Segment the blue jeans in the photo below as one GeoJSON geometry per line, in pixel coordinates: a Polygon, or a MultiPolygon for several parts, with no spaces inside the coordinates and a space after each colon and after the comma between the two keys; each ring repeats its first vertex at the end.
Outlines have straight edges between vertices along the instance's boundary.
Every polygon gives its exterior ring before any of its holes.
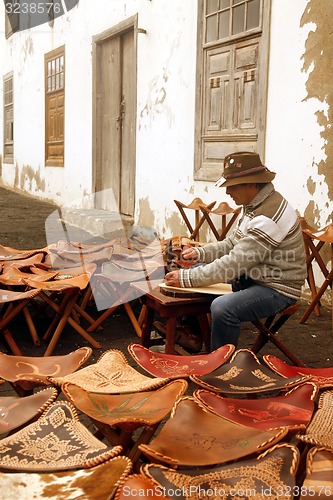
{"type": "Polygon", "coordinates": [[[286,296],[271,288],[257,284],[252,279],[242,279],[242,283],[238,282],[232,282],[232,286],[234,293],[220,296],[213,300],[211,307],[211,350],[214,350],[226,344],[232,344],[237,347],[240,331],[241,322],[251,321],[268,317],[275,314],[296,303],[295,299],[286,296]]]}

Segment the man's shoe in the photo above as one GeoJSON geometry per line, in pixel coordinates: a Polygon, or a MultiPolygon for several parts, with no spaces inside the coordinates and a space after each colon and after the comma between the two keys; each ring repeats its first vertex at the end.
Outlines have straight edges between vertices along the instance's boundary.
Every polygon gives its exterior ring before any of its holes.
{"type": "MultiPolygon", "coordinates": [[[[201,351],[203,345],[203,341],[201,335],[195,335],[187,325],[176,325],[176,343],[188,351],[192,353],[197,353],[201,351]]],[[[164,324],[159,321],[155,321],[153,324],[154,329],[163,337],[166,338],[166,328],[164,324]]]]}

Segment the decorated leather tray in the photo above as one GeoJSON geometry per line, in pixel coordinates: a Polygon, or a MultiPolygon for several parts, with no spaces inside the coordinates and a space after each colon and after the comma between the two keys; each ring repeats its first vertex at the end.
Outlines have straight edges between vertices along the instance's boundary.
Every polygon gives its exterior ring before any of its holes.
{"type": "Polygon", "coordinates": [[[4,353],[0,352],[0,376],[9,382],[13,383],[17,383],[26,390],[30,389],[38,383],[45,384],[50,384],[48,377],[61,377],[72,373],[85,363],[92,354],[92,349],[89,347],[82,347],[66,355],[54,356],[35,357],[8,355],[4,353]]]}
{"type": "Polygon", "coordinates": [[[45,254],[41,252],[40,253],[36,253],[31,256],[26,258],[22,258],[5,260],[2,262],[2,266],[3,270],[10,268],[10,267],[23,268],[29,267],[39,263],[42,263],[44,259],[45,254]]]}
{"type": "Polygon", "coordinates": [[[102,354],[96,363],[81,369],[78,372],[61,377],[50,377],[50,381],[56,385],[60,386],[67,382],[77,385],[87,391],[112,394],[150,390],[160,387],[166,384],[171,379],[163,378],[154,378],[148,377],[140,373],[129,365],[127,359],[121,351],[111,349],[102,354]]]}
{"type": "Polygon", "coordinates": [[[6,246],[0,245],[0,260],[14,260],[25,259],[30,257],[38,253],[42,253],[44,254],[48,252],[44,249],[43,249],[21,250],[6,246]]]}
{"type": "Polygon", "coordinates": [[[112,494],[120,483],[121,485],[130,472],[132,464],[130,460],[124,456],[118,456],[92,468],[59,472],[42,472],[38,473],[32,472],[20,472],[16,473],[10,472],[0,472],[0,490],[3,498],[10,499],[17,498],[21,500],[43,499],[54,500],[82,499],[83,500],[109,500],[112,494]]]}
{"type": "Polygon", "coordinates": [[[318,407],[304,434],[296,436],[301,440],[306,443],[333,450],[333,391],[326,391],[321,394],[318,403],[318,407]]]}
{"type": "Polygon", "coordinates": [[[227,361],[233,353],[235,348],[232,344],[228,344],[208,354],[188,355],[183,356],[161,353],[153,352],[139,344],[132,343],[128,347],[128,351],[136,362],[149,373],[156,377],[179,378],[183,378],[194,374],[201,375],[209,373],[227,361]]]}
{"type": "Polygon", "coordinates": [[[239,394],[260,393],[285,389],[301,384],[311,377],[300,375],[288,378],[281,377],[261,363],[255,354],[251,351],[247,349],[239,349],[233,355],[228,362],[218,368],[211,373],[199,376],[195,375],[190,376],[191,380],[203,387],[214,392],[229,394],[239,394]]]}
{"type": "Polygon", "coordinates": [[[301,375],[310,376],[312,381],[317,384],[319,388],[333,387],[333,367],[323,368],[316,368],[293,366],[286,363],[280,359],[272,355],[264,355],[263,358],[271,370],[275,371],[275,372],[284,377],[292,377],[301,375]]]}
{"type": "Polygon", "coordinates": [[[130,498],[155,499],[169,500],[170,496],[166,497],[163,493],[161,486],[151,479],[140,474],[134,474],[129,476],[128,476],[118,488],[114,497],[114,500],[122,500],[130,498]]]}
{"type": "Polygon", "coordinates": [[[90,274],[86,273],[83,273],[78,275],[62,279],[55,279],[51,281],[45,281],[42,276],[36,275],[24,280],[26,284],[32,288],[54,291],[60,291],[64,290],[68,288],[78,288],[82,290],[86,288],[89,283],[90,278],[90,274]]]}
{"type": "Polygon", "coordinates": [[[25,471],[54,471],[93,467],[120,454],[122,450],[121,446],[109,447],[94,437],[80,421],[74,407],[67,401],[53,403],[45,413],[35,422],[25,427],[11,436],[5,438],[0,441],[0,469],[4,470],[25,471]]]}
{"type": "Polygon", "coordinates": [[[275,427],[286,427],[290,430],[303,429],[307,426],[312,416],[315,406],[314,400],[318,392],[317,386],[311,382],[305,382],[304,384],[295,387],[286,393],[273,397],[268,397],[255,399],[233,398],[229,397],[225,398],[213,392],[199,389],[194,392],[194,397],[211,411],[218,415],[239,423],[245,425],[264,430],[275,427]]]}
{"type": "Polygon", "coordinates": [[[314,446],[308,451],[306,463],[306,476],[303,485],[304,496],[301,497],[308,499],[312,498],[318,500],[324,497],[329,498],[333,498],[333,450],[328,450],[324,448],[314,446]]]}
{"type": "Polygon", "coordinates": [[[58,395],[57,389],[50,387],[29,396],[23,397],[8,396],[0,397],[0,434],[7,433],[29,422],[34,418],[40,415],[49,408],[50,405],[54,402],[58,395]]]}
{"type": "MultiPolygon", "coordinates": [[[[29,279],[32,275],[32,273],[24,272],[14,267],[8,267],[0,276],[0,283],[1,283],[7,286],[16,285],[25,285],[24,279],[29,279]]],[[[57,276],[58,272],[54,271],[51,272],[39,269],[44,280],[49,280],[53,279],[57,276]]],[[[32,270],[34,267],[32,265],[32,270]]]]}
{"type": "Polygon", "coordinates": [[[78,409],[92,418],[111,426],[121,425],[131,429],[144,425],[149,426],[159,422],[164,419],[171,410],[175,401],[180,397],[184,395],[188,387],[187,381],[182,380],[173,381],[162,387],[153,391],[148,391],[125,394],[100,394],[86,391],[80,387],[67,383],[62,386],[62,390],[68,400],[74,404],[78,409]]]}
{"type": "Polygon", "coordinates": [[[11,302],[17,300],[22,300],[29,299],[33,298],[38,295],[39,291],[37,290],[20,291],[6,290],[0,290],[0,302],[3,303],[11,302]]]}
{"type": "Polygon", "coordinates": [[[257,458],[239,461],[231,464],[202,469],[188,469],[179,471],[156,464],[143,464],[141,473],[159,485],[163,490],[167,491],[170,499],[183,498],[191,498],[191,500],[198,500],[204,498],[238,498],[245,498],[259,500],[265,498],[286,499],[292,497],[287,495],[295,485],[295,476],[299,460],[299,453],[297,447],[289,444],[284,443],[273,446],[257,458]],[[180,497],[182,491],[191,493],[192,495],[180,497]],[[211,496],[213,491],[215,495],[211,496]]]}
{"type": "Polygon", "coordinates": [[[157,436],[148,444],[143,444],[138,447],[152,462],[165,463],[174,467],[183,466],[209,466],[239,459],[247,455],[261,452],[281,440],[287,433],[287,429],[283,427],[267,431],[263,431],[230,421],[211,412],[192,397],[183,397],[175,403],[171,416],[164,425],[157,436]]]}

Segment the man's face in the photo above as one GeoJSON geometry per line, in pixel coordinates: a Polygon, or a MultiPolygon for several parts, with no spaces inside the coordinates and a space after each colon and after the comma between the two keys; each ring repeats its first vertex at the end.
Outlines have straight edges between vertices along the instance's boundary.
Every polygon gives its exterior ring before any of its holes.
{"type": "Polygon", "coordinates": [[[226,187],[226,193],[231,196],[231,197],[237,205],[245,205],[249,204],[259,191],[259,189],[256,184],[253,183],[249,184],[242,184],[231,186],[226,187]]]}

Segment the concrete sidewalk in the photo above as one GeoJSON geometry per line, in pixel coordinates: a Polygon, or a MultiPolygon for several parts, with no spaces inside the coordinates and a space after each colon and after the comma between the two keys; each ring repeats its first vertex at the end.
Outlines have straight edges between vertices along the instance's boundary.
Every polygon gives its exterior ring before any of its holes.
{"type": "MultiPolygon", "coordinates": [[[[0,244],[20,249],[43,248],[47,243],[45,231],[45,220],[57,209],[55,205],[26,196],[0,187],[0,205],[2,216],[2,225],[0,237],[0,244]]],[[[307,305],[306,301],[301,301],[299,310],[282,328],[280,334],[283,341],[307,366],[320,367],[326,367],[333,366],[333,341],[331,308],[321,307],[321,317],[316,317],[313,312],[305,325],[301,325],[299,321],[307,305]]],[[[130,358],[127,354],[127,347],[130,342],[140,342],[123,308],[119,308],[102,325],[103,329],[92,334],[102,346],[101,350],[95,348],[90,362],[94,362],[106,349],[118,349],[125,353],[131,362],[130,358]]],[[[12,324],[10,329],[14,332],[16,340],[24,355],[43,355],[46,345],[42,343],[41,347],[35,347],[32,343],[29,333],[24,322],[18,320],[12,324]]],[[[67,353],[83,345],[88,345],[86,341],[71,328],[66,327],[54,352],[55,355],[67,353]]],[[[255,336],[255,328],[249,324],[243,324],[239,348],[248,347],[253,343],[255,336]]],[[[267,344],[260,354],[271,353],[284,359],[281,354],[273,345],[267,344]]],[[[37,331],[44,332],[44,318],[36,318],[37,331]]],[[[96,318],[104,311],[98,312],[92,305],[87,312],[96,318]]],[[[140,304],[136,304],[135,311],[137,315],[140,310],[140,304]]]]}

